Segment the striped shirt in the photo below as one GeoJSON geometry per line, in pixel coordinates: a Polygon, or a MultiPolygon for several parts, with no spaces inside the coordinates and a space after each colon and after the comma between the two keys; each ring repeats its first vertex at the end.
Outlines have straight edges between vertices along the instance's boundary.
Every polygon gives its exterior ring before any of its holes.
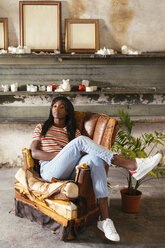
{"type": "MultiPolygon", "coordinates": [[[[46,137],[42,136],[41,138],[42,124],[38,124],[34,130],[32,140],[39,140],[41,143],[41,150],[48,152],[55,153],[57,153],[56,154],[62,150],[62,148],[66,146],[69,142],[68,135],[66,128],[62,128],[56,127],[53,125],[50,127],[45,136],[46,137]]],[[[77,137],[81,135],[80,131],[77,128],[76,131],[75,137],[77,137]]]]}

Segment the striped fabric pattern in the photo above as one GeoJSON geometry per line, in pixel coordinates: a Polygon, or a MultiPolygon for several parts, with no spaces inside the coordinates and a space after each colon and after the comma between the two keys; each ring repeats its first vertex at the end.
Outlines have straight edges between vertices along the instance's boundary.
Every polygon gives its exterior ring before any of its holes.
{"type": "MultiPolygon", "coordinates": [[[[57,154],[65,145],[69,143],[68,136],[66,129],[67,128],[61,128],[53,126],[48,130],[45,136],[46,137],[40,137],[41,132],[42,128],[42,124],[38,124],[34,130],[32,140],[40,140],[41,142],[41,150],[48,152],[55,153],[57,154]]],[[[80,131],[77,128],[76,132],[75,137],[77,137],[81,135],[80,131]]]]}

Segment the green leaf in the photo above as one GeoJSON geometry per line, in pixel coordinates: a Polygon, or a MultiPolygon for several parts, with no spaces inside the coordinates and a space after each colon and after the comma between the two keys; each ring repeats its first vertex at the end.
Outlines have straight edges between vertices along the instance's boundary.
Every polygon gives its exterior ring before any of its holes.
{"type": "Polygon", "coordinates": [[[147,154],[143,151],[137,151],[136,153],[136,157],[139,158],[146,158],[147,156],[147,154]]]}

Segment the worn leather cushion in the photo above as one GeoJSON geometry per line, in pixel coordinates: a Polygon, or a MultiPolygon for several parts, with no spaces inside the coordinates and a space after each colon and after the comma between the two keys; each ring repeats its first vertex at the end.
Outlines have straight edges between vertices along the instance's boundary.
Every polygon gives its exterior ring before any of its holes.
{"type": "Polygon", "coordinates": [[[93,138],[93,137],[95,129],[99,116],[98,114],[88,113],[87,113],[85,117],[84,124],[83,135],[90,137],[92,140],[93,138]]]}
{"type": "Polygon", "coordinates": [[[103,137],[102,138],[101,145],[109,149],[113,144],[114,143],[114,139],[116,135],[118,129],[118,125],[117,121],[113,118],[109,118],[108,122],[107,123],[105,128],[103,137]]]}
{"type": "Polygon", "coordinates": [[[95,141],[96,143],[101,145],[107,148],[107,149],[111,149],[110,148],[114,142],[115,137],[118,130],[118,122],[113,118],[105,114],[99,114],[87,112],[83,112],[75,111],[75,115],[77,128],[81,131],[81,134],[89,137],[95,141]]]}
{"type": "Polygon", "coordinates": [[[95,127],[93,139],[97,144],[101,144],[101,143],[104,133],[108,120],[109,119],[108,116],[100,115],[97,121],[96,127],[95,127]]]}
{"type": "Polygon", "coordinates": [[[82,134],[83,132],[84,119],[86,114],[85,112],[75,111],[74,114],[75,114],[76,126],[80,131],[82,134]]]}
{"type": "Polygon", "coordinates": [[[77,198],[78,196],[78,187],[76,184],[76,183],[70,181],[66,181],[48,182],[43,180],[39,178],[34,177],[34,175],[29,171],[27,171],[27,173],[28,185],[27,185],[26,181],[26,177],[25,173],[26,173],[24,168],[20,168],[17,172],[15,176],[16,179],[26,188],[28,188],[28,186],[31,191],[41,195],[43,199],[47,198],[51,196],[52,198],[54,195],[54,199],[64,199],[64,200],[77,198]],[[59,198],[58,196],[59,194],[59,198]]]}

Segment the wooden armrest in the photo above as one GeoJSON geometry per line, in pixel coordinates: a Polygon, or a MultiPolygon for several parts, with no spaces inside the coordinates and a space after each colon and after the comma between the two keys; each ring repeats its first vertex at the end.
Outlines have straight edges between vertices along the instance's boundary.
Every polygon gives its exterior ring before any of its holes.
{"type": "Polygon", "coordinates": [[[33,171],[34,165],[34,161],[31,155],[31,153],[30,149],[24,148],[22,150],[24,162],[24,168],[30,170],[32,173],[33,171]]]}

